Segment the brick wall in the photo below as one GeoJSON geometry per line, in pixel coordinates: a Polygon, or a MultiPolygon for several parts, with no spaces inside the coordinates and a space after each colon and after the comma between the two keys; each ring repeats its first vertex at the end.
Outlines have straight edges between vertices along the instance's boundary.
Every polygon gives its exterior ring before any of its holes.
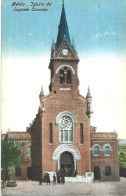
{"type": "MultiPolygon", "coordinates": [[[[41,135],[42,143],[41,149],[42,151],[42,168],[43,176],[46,171],[56,171],[57,167],[57,161],[56,161],[52,159],[53,155],[54,152],[57,147],[63,143],[59,143],[59,125],[56,124],[56,118],[59,113],[63,111],[68,111],[72,113],[76,118],[77,119],[77,123],[74,127],[74,139],[72,145],[74,145],[79,151],[81,156],[81,160],[77,162],[77,168],[80,175],[84,175],[87,170],[89,170],[89,156],[90,150],[89,152],[90,144],[90,129],[89,120],[86,114],[86,101],[78,96],[78,98],[76,99],[72,99],[72,97],[71,93],[67,93],[63,91],[59,95],[58,93],[56,94],[52,92],[45,100],[44,104],[45,108],[45,112],[42,113],[42,129],[37,132],[36,131],[33,127],[32,138],[32,150],[36,151],[35,152],[34,155],[32,152],[32,166],[37,166],[40,161],[39,157],[36,153],[40,150],[39,145],[39,137],[38,139],[36,135],[41,135]],[[80,144],[80,123],[83,123],[84,127],[84,145],[80,144]],[[53,127],[53,144],[49,144],[49,123],[52,123],[53,127]],[[38,132],[42,132],[42,135],[38,132]]],[[[37,120],[38,116],[37,116],[33,124],[34,127],[37,122],[37,120]]],[[[38,153],[41,154],[41,152],[38,153]]]]}
{"type": "Polygon", "coordinates": [[[94,168],[95,166],[99,166],[100,169],[101,181],[108,181],[119,180],[119,169],[118,152],[118,145],[117,134],[115,133],[91,133],[91,148],[94,144],[98,144],[101,147],[100,154],[99,156],[94,156],[93,154],[93,150],[91,149],[91,168],[94,173],[94,168]],[[112,148],[110,152],[110,156],[105,156],[103,147],[105,144],[109,144],[111,147],[112,148]],[[110,166],[111,168],[111,175],[107,176],[105,174],[105,168],[106,166],[110,166]]]}

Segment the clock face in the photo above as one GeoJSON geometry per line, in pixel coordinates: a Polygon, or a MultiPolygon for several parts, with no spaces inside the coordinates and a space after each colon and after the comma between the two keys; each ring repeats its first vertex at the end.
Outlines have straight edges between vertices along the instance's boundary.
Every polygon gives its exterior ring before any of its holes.
{"type": "Polygon", "coordinates": [[[69,53],[68,49],[64,48],[61,53],[63,56],[68,56],[69,54],[69,53]]]}

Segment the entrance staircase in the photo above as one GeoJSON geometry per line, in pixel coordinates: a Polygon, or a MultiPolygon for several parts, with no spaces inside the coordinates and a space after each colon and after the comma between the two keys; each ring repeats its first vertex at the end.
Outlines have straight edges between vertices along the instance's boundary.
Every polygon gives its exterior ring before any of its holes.
{"type": "MultiPolygon", "coordinates": [[[[65,182],[72,183],[90,182],[90,183],[93,182],[94,182],[94,173],[92,172],[86,172],[85,176],[82,176],[78,175],[75,177],[65,177],[65,182]]],[[[53,179],[53,175],[55,174],[56,176],[56,173],[54,172],[47,172],[45,173],[49,173],[51,182],[53,179]]]]}
{"type": "MultiPolygon", "coordinates": [[[[77,175],[76,177],[65,177],[65,182],[74,183],[79,183],[83,182],[81,183],[86,182],[94,182],[94,178],[93,180],[92,175],[90,176],[84,175],[86,176],[81,176],[77,175]]],[[[88,171],[88,173],[89,173],[89,172],[88,171]]]]}

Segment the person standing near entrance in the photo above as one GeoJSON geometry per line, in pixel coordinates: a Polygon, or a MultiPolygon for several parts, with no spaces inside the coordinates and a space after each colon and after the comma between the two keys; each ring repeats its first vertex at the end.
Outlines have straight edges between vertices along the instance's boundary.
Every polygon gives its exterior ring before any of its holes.
{"type": "Polygon", "coordinates": [[[65,178],[63,174],[61,176],[61,183],[64,184],[65,182],[65,178]]]}
{"type": "Polygon", "coordinates": [[[57,182],[59,185],[60,181],[60,174],[57,174],[57,182]]]}
{"type": "Polygon", "coordinates": [[[50,185],[50,177],[48,173],[46,175],[46,179],[47,185],[50,185]]]}
{"type": "Polygon", "coordinates": [[[56,185],[56,177],[54,173],[53,178],[53,185],[56,185]]]}
{"type": "Polygon", "coordinates": [[[59,185],[60,181],[60,170],[58,170],[57,173],[57,182],[59,185]]]}

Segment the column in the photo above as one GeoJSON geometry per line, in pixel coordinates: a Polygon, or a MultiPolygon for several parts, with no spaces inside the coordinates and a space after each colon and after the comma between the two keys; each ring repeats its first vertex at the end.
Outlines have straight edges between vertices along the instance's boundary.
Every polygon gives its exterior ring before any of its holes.
{"type": "Polygon", "coordinates": [[[58,171],[60,168],[60,160],[61,159],[57,160],[58,164],[58,171]]]}
{"type": "Polygon", "coordinates": [[[77,166],[76,168],[76,159],[74,157],[74,168],[76,171],[77,166]]]}

